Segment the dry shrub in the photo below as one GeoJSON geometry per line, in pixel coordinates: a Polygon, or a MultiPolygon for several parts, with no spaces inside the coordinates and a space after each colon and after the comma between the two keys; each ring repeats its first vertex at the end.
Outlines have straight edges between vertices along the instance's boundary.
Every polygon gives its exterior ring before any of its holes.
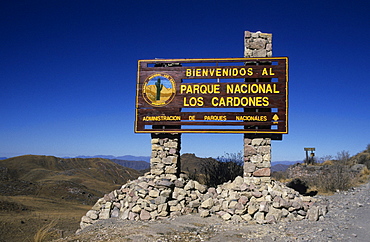
{"type": "Polygon", "coordinates": [[[303,195],[306,194],[309,186],[307,185],[306,181],[300,179],[300,178],[296,178],[286,184],[287,186],[293,189],[303,195]]]}
{"type": "Polygon", "coordinates": [[[228,181],[233,180],[238,176],[243,176],[243,154],[240,152],[236,153],[227,153],[223,156],[219,157],[215,160],[216,159],[206,159],[202,160],[201,167],[202,173],[204,174],[203,179],[204,177],[204,184],[210,187],[215,187],[228,181]]]}
{"type": "Polygon", "coordinates": [[[349,171],[348,167],[340,164],[334,164],[323,171],[323,174],[317,177],[317,182],[316,187],[318,187],[319,191],[328,192],[334,192],[338,190],[346,190],[350,188],[352,184],[353,174],[349,171]]]}
{"type": "Polygon", "coordinates": [[[285,183],[290,181],[292,180],[288,178],[288,175],[286,171],[275,171],[271,173],[271,176],[274,180],[279,181],[285,183]]]}

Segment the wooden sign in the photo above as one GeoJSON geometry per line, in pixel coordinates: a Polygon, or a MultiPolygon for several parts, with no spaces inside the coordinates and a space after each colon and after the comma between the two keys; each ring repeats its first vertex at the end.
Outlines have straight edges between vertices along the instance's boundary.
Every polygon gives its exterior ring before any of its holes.
{"type": "Polygon", "coordinates": [[[304,151],[315,151],[315,148],[304,148],[304,151]]]}
{"type": "Polygon", "coordinates": [[[138,61],[135,132],[140,133],[260,133],[283,134],[288,133],[288,57],[277,57],[275,58],[238,58],[216,59],[165,59],[143,60],[138,61]]]}

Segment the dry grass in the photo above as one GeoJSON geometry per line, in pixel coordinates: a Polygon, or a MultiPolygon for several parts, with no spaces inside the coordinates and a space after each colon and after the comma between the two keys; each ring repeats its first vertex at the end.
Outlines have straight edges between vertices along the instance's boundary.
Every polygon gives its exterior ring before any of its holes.
{"type": "Polygon", "coordinates": [[[352,184],[353,186],[357,186],[367,183],[370,179],[370,171],[366,166],[358,175],[354,180],[353,178],[352,184]]]}
{"type": "Polygon", "coordinates": [[[26,208],[28,209],[4,210],[0,210],[0,241],[5,241],[9,242],[16,241],[47,241],[51,239],[55,239],[72,234],[79,228],[79,223],[82,216],[89,210],[91,206],[81,205],[77,203],[51,199],[39,198],[28,196],[23,196],[5,197],[1,196],[0,201],[7,201],[16,204],[15,208],[26,208]]]}
{"type": "Polygon", "coordinates": [[[99,198],[126,183],[126,181],[135,179],[140,175],[138,171],[120,166],[109,160],[96,158],[86,159],[75,158],[71,159],[65,159],[49,156],[35,156],[29,155],[0,160],[0,167],[4,168],[0,178],[0,241],[47,241],[51,239],[55,239],[72,234],[78,229],[81,218],[99,198]]]}
{"type": "Polygon", "coordinates": [[[43,226],[38,230],[34,236],[34,242],[40,242],[47,241],[53,238],[57,235],[57,231],[53,230],[54,226],[57,224],[56,220],[52,220],[50,223],[43,226]]]}
{"type": "Polygon", "coordinates": [[[322,163],[316,164],[321,166],[328,165],[333,165],[334,163],[334,161],[332,160],[327,160],[322,163]]]}

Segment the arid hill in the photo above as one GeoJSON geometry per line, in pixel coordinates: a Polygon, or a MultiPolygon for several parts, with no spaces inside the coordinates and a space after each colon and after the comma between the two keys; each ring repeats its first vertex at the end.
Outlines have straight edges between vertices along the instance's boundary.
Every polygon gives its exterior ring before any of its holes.
{"type": "Polygon", "coordinates": [[[0,188],[0,195],[33,195],[41,197],[50,197],[51,195],[55,198],[84,201],[86,204],[94,203],[96,198],[101,197],[104,193],[116,188],[128,181],[136,178],[140,175],[139,171],[121,166],[107,159],[95,158],[84,159],[80,158],[64,159],[51,156],[41,156],[27,155],[12,158],[0,161],[0,178],[2,181],[0,188]],[[16,186],[16,184],[24,184],[21,186],[16,186]],[[21,190],[24,186],[24,191],[21,190]]]}
{"type": "Polygon", "coordinates": [[[182,154],[180,158],[181,162],[181,169],[183,172],[192,173],[201,173],[202,167],[202,163],[207,160],[211,159],[212,160],[216,160],[213,158],[201,158],[194,155],[196,154],[185,153],[187,154],[182,154]]]}
{"type": "Polygon", "coordinates": [[[0,160],[0,241],[33,241],[33,236],[44,226],[52,223],[53,227],[51,238],[56,238],[73,233],[79,226],[79,221],[82,215],[101,197],[124,184],[129,180],[133,180],[142,174],[139,171],[121,166],[108,159],[96,158],[74,158],[66,159],[50,156],[43,156],[27,155],[0,160]]]}

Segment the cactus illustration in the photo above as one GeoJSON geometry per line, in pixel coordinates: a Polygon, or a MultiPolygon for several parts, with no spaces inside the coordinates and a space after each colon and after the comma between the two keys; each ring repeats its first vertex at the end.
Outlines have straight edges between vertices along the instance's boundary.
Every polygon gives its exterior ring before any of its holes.
{"type": "Polygon", "coordinates": [[[163,84],[161,84],[161,81],[159,77],[155,84],[156,88],[156,100],[160,100],[160,93],[163,87],[163,84]]]}

